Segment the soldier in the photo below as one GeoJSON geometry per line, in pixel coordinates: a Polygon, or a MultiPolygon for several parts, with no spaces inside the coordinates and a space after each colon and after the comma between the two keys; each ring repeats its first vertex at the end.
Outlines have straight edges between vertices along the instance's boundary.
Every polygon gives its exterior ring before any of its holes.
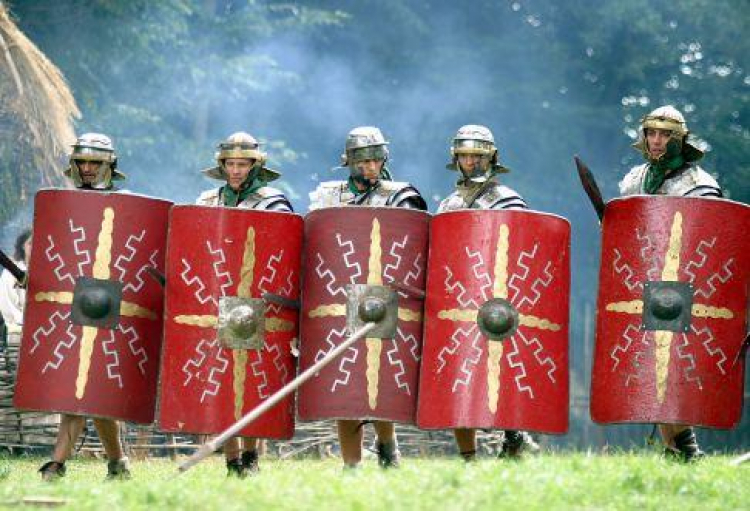
{"type": "MultiPolygon", "coordinates": [[[[692,144],[688,137],[689,133],[683,114],[670,105],[657,108],[642,119],[639,139],[633,146],[643,154],[646,163],[633,167],[619,184],[621,196],[640,194],[703,197],[722,197],[722,192],[716,180],[695,163],[703,156],[703,152],[692,144]]],[[[659,428],[666,447],[666,454],[674,456],[685,461],[691,461],[704,456],[698,445],[694,431],[690,426],[678,424],[660,424],[659,428]]]]}
{"type": "MultiPolygon", "coordinates": [[[[219,206],[249,209],[293,212],[291,204],[280,190],[265,185],[281,176],[279,173],[266,167],[266,154],[260,151],[258,141],[246,132],[238,132],[229,136],[226,141],[219,144],[216,158],[218,165],[202,171],[209,177],[225,182],[225,185],[201,193],[196,204],[207,206],[219,206]]],[[[224,449],[228,476],[242,477],[259,472],[258,438],[235,437],[225,444],[224,449]]]]}
{"type": "MultiPolygon", "coordinates": [[[[451,149],[451,162],[445,167],[461,173],[455,190],[440,203],[437,213],[462,209],[527,209],[526,203],[518,193],[510,188],[499,183],[496,174],[510,172],[507,168],[501,165],[498,160],[498,153],[492,132],[486,126],[476,125],[465,125],[460,128],[454,137],[451,149]]],[[[539,447],[528,433],[508,429],[505,433],[500,457],[517,458],[525,451],[537,451],[539,447]]],[[[476,454],[476,429],[456,429],[454,433],[461,456],[467,461],[474,461],[476,454]]]]}
{"type": "Polygon", "coordinates": [[[236,207],[240,208],[292,212],[292,205],[280,190],[265,185],[269,182],[278,179],[280,173],[265,167],[266,155],[259,150],[259,145],[255,138],[244,132],[238,132],[229,136],[226,141],[219,144],[219,150],[216,154],[218,165],[202,171],[206,176],[226,183],[225,185],[201,193],[196,203],[197,205],[236,207]]]}
{"type": "Polygon", "coordinates": [[[320,183],[316,190],[310,194],[311,201],[310,210],[329,207],[354,205],[365,206],[382,206],[399,207],[426,210],[426,203],[417,190],[409,183],[392,181],[390,172],[386,164],[388,159],[388,144],[378,127],[359,127],[352,130],[347,137],[345,151],[342,155],[342,168],[349,167],[350,177],[345,181],[331,181],[320,183]]]}
{"type": "Polygon", "coordinates": [[[689,133],[683,115],[671,105],[656,108],[642,120],[639,139],[633,146],[643,154],[646,163],[633,167],[619,184],[621,196],[640,194],[705,197],[722,197],[722,192],[716,180],[699,166],[696,162],[703,156],[703,152],[692,144],[688,137],[689,133]]]}
{"type": "MultiPolygon", "coordinates": [[[[7,270],[2,270],[0,277],[0,315],[4,320],[10,332],[14,334],[19,332],[23,321],[23,308],[25,301],[25,290],[12,274],[7,270]]],[[[26,271],[27,270],[32,242],[31,236],[33,232],[29,229],[25,229],[17,238],[14,247],[14,262],[21,270],[26,271]]]]}
{"type": "MultiPolygon", "coordinates": [[[[388,155],[388,143],[378,127],[357,127],[349,132],[342,157],[342,168],[349,167],[350,175],[346,181],[331,181],[321,183],[315,191],[310,194],[311,202],[310,209],[341,206],[386,206],[426,210],[426,203],[416,188],[408,183],[392,181],[390,172],[387,167],[388,155]]],[[[343,461],[346,467],[355,468],[362,458],[363,422],[355,420],[337,420],[337,426],[343,461]]],[[[372,421],[377,435],[377,453],[380,466],[384,468],[397,467],[399,455],[397,447],[394,423],[384,421],[372,421]]]]}
{"type": "MultiPolygon", "coordinates": [[[[117,169],[117,157],[111,140],[108,136],[97,133],[87,133],[80,136],[75,143],[69,158],[70,165],[63,173],[72,180],[77,189],[87,190],[114,191],[113,181],[126,179],[117,169]]],[[[86,417],[62,413],[57,437],[51,461],[44,464],[39,471],[43,480],[50,481],[64,476],[66,471],[65,463],[72,453],[72,448],[84,429],[86,417]]],[[[115,420],[96,417],[93,421],[105,451],[108,461],[108,470],[107,479],[129,479],[131,475],[129,469],[129,462],[122,449],[119,426],[115,420]]]]}

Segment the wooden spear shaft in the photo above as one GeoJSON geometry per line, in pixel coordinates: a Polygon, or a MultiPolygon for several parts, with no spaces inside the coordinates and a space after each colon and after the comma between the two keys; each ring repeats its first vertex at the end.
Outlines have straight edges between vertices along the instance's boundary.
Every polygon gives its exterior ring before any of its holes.
{"type": "Polygon", "coordinates": [[[269,398],[244,416],[237,422],[228,428],[218,436],[205,444],[179,466],[179,471],[184,473],[210,455],[231,438],[237,435],[242,429],[255,420],[311,378],[325,366],[340,355],[358,340],[366,336],[377,324],[373,322],[369,322],[355,332],[345,341],[332,350],[322,358],[269,398]]]}

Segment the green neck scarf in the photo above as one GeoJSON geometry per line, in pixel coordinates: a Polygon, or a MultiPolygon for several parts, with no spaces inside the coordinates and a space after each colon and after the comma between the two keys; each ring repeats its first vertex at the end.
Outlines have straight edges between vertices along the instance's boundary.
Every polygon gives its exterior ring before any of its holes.
{"type": "Polygon", "coordinates": [[[231,207],[236,207],[252,194],[262,187],[266,185],[265,181],[256,178],[256,173],[252,172],[248,177],[237,192],[228,185],[223,186],[220,191],[224,206],[231,207]]]}
{"type": "Polygon", "coordinates": [[[644,186],[647,194],[655,194],[663,184],[667,176],[672,172],[680,168],[686,163],[681,153],[677,155],[669,159],[663,157],[656,161],[650,163],[646,173],[644,186]]]}
{"type": "MultiPolygon", "coordinates": [[[[359,196],[368,192],[374,188],[378,184],[373,185],[368,183],[367,187],[363,190],[360,190],[356,185],[353,177],[350,176],[347,181],[348,188],[355,196],[359,196]]],[[[392,180],[392,176],[388,168],[384,165],[381,171],[380,180],[390,181],[392,180]]]]}

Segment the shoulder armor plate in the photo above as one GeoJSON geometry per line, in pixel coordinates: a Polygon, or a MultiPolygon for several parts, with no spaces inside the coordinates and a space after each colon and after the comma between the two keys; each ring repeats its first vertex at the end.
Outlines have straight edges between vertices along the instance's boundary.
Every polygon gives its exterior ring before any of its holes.
{"type": "Polygon", "coordinates": [[[196,201],[196,205],[211,206],[215,206],[219,205],[219,196],[220,188],[216,187],[218,188],[207,190],[201,193],[196,201]]]}

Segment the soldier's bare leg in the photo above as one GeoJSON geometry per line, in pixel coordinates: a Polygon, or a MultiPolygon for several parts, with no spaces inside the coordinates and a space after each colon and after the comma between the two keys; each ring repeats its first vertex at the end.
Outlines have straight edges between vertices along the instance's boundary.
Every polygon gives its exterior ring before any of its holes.
{"type": "Polygon", "coordinates": [[[243,440],[244,445],[243,446],[243,450],[246,451],[254,451],[258,450],[259,440],[260,439],[249,437],[244,437],[243,440]]]}
{"type": "Polygon", "coordinates": [[[674,424],[659,424],[659,430],[662,437],[663,441],[666,446],[671,448],[675,448],[674,437],[679,433],[689,428],[689,426],[680,425],[674,424]]]}
{"type": "Polygon", "coordinates": [[[107,456],[108,460],[121,460],[124,456],[120,436],[119,424],[115,421],[110,419],[94,419],[93,421],[107,456]]]}
{"type": "Polygon", "coordinates": [[[260,471],[259,464],[259,446],[260,442],[259,439],[250,437],[243,437],[242,442],[243,449],[242,456],[242,462],[245,472],[249,474],[253,474],[260,471]]]}
{"type": "Polygon", "coordinates": [[[694,461],[701,458],[705,455],[699,446],[694,432],[691,426],[679,424],[660,424],[659,429],[663,440],[666,446],[667,454],[673,454],[683,461],[687,462],[694,461]]]}
{"type": "Polygon", "coordinates": [[[241,437],[232,437],[224,444],[223,448],[226,460],[228,461],[240,458],[241,446],[241,437]]]}
{"type": "Polygon", "coordinates": [[[391,422],[378,421],[374,421],[373,424],[375,428],[377,436],[377,452],[379,465],[384,468],[399,467],[399,454],[396,442],[395,433],[395,424],[391,422]]]}
{"type": "Polygon", "coordinates": [[[130,479],[129,460],[124,454],[121,441],[120,428],[117,421],[110,419],[94,419],[93,421],[100,439],[104,448],[108,461],[108,470],[107,479],[114,480],[130,479]]]}
{"type": "Polygon", "coordinates": [[[362,448],[363,430],[360,425],[360,421],[352,420],[337,420],[337,428],[342,458],[346,467],[355,467],[361,462],[362,454],[362,448]]]}
{"type": "Polygon", "coordinates": [[[460,454],[465,461],[473,461],[476,456],[476,429],[455,429],[454,434],[460,454]]]}
{"type": "Polygon", "coordinates": [[[85,417],[62,414],[60,420],[58,432],[55,445],[52,456],[52,460],[42,465],[39,471],[43,480],[48,481],[53,481],[64,476],[66,471],[65,466],[65,462],[71,455],[75,443],[80,436],[85,425],[85,417]]]}
{"type": "Polygon", "coordinates": [[[80,436],[85,426],[85,417],[62,414],[55,446],[53,451],[52,460],[59,463],[63,463],[71,456],[74,445],[80,436]]]}

